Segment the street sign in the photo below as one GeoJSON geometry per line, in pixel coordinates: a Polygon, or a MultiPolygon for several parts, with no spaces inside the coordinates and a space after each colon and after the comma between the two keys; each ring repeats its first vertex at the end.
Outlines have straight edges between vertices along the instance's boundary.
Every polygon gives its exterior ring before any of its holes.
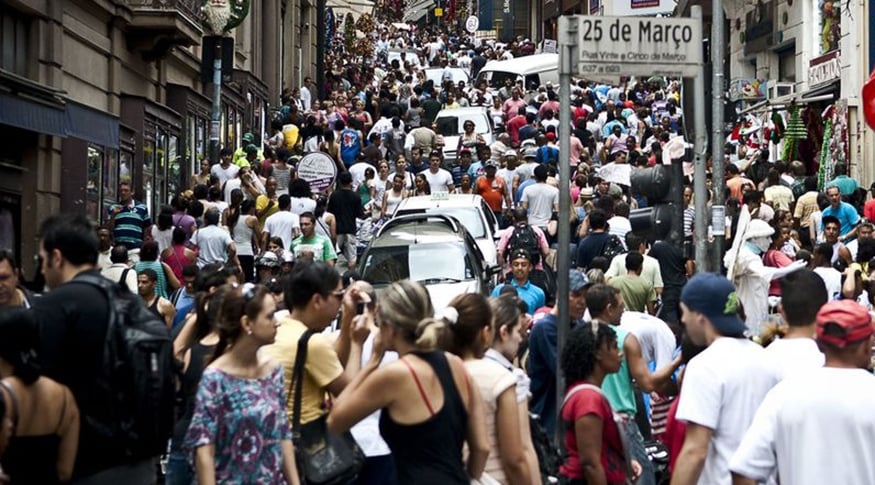
{"type": "Polygon", "coordinates": [[[438,7],[434,9],[434,13],[435,17],[442,17],[443,15],[443,9],[438,7]]]}
{"type": "Polygon", "coordinates": [[[465,24],[466,31],[472,34],[478,30],[479,26],[479,18],[473,15],[468,17],[465,24]]]}
{"type": "Polygon", "coordinates": [[[307,181],[314,192],[319,193],[326,192],[329,187],[333,184],[337,173],[337,167],[333,159],[327,154],[320,152],[311,152],[303,157],[299,162],[297,166],[297,171],[298,177],[307,181]]]}
{"type": "Polygon", "coordinates": [[[681,18],[589,16],[580,16],[577,35],[578,51],[577,73],[582,76],[624,75],[647,76],[696,77],[702,62],[702,44],[701,21],[696,19],[681,18]]]}

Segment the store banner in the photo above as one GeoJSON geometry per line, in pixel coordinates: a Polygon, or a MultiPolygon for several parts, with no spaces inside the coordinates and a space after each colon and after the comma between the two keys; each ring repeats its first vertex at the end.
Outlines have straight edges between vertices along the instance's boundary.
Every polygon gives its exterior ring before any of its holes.
{"type": "Polygon", "coordinates": [[[631,0],[631,5],[630,5],[632,9],[642,8],[657,7],[660,5],[660,0],[631,0]]]}
{"type": "Polygon", "coordinates": [[[589,14],[594,15],[594,14],[598,14],[600,9],[600,0],[589,0],[589,14]]]}

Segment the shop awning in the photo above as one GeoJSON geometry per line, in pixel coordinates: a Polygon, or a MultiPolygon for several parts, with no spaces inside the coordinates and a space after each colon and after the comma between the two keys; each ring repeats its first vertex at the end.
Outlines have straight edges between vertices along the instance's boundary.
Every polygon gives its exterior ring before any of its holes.
{"type": "Polygon", "coordinates": [[[66,123],[65,110],[63,104],[54,105],[35,100],[25,95],[16,95],[4,93],[0,93],[0,124],[5,124],[26,130],[44,134],[62,137],[66,136],[66,123]]]}
{"type": "Polygon", "coordinates": [[[836,81],[808,90],[800,96],[804,99],[808,99],[825,95],[834,95],[840,88],[840,83],[836,81]]]}
{"type": "Polygon", "coordinates": [[[119,148],[119,118],[68,99],[66,107],[66,135],[110,148],[119,148]]]}

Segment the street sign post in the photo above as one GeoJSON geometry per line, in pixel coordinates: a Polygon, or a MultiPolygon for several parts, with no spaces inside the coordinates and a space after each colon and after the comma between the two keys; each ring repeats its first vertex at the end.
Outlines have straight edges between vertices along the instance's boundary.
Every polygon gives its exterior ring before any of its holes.
{"type": "Polygon", "coordinates": [[[582,76],[624,75],[645,76],[695,77],[702,62],[702,43],[701,22],[693,19],[680,18],[586,16],[578,18],[578,55],[576,73],[582,76]]]}
{"type": "MultiPolygon", "coordinates": [[[[559,93],[571,93],[571,76],[578,76],[589,80],[604,79],[630,75],[643,76],[694,77],[697,83],[703,82],[702,64],[703,54],[701,19],[674,18],[586,16],[559,16],[558,23],[559,78],[559,93]]],[[[568,304],[570,257],[569,251],[570,235],[567,230],[558,233],[557,278],[557,293],[556,304],[558,308],[557,341],[557,357],[560,356],[570,330],[570,317],[568,304]]],[[[560,99],[560,116],[559,133],[560,153],[570,153],[571,119],[570,95],[562,95],[560,99]]],[[[559,200],[559,220],[570,220],[570,192],[562,189],[559,200]]],[[[565,386],[560,363],[557,361],[557,401],[563,402],[565,386]]],[[[559,180],[570,181],[568,158],[559,164],[559,180]]],[[[564,429],[560,422],[556,439],[557,444],[563,445],[564,429]]],[[[704,157],[698,157],[695,164],[704,166],[704,157]]],[[[705,126],[697,126],[696,132],[704,132],[705,126]]],[[[704,175],[704,170],[697,170],[696,176],[704,175]]],[[[696,116],[697,124],[705,122],[696,116]]]]}

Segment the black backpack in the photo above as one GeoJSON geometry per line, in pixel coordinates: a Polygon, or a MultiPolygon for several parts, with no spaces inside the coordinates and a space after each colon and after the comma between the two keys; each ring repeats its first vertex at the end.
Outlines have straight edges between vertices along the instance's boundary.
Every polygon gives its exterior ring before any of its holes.
{"type": "Polygon", "coordinates": [[[506,255],[506,259],[509,260],[512,254],[516,251],[522,249],[529,253],[532,264],[535,265],[540,261],[540,252],[537,234],[527,223],[522,222],[517,224],[512,228],[512,232],[508,241],[506,255]]]}
{"type": "Polygon", "coordinates": [[[170,333],[164,322],[146,308],[139,296],[132,293],[125,286],[96,275],[81,275],[72,280],[98,287],[106,296],[110,304],[109,319],[103,351],[103,374],[96,377],[96,386],[111,403],[114,414],[104,422],[92,423],[99,433],[116,444],[118,450],[131,460],[158,456],[165,451],[174,425],[175,371],[170,333]]]}
{"type": "Polygon", "coordinates": [[[602,255],[610,262],[616,256],[627,252],[622,240],[616,235],[612,234],[605,243],[602,250],[602,255]]]}

